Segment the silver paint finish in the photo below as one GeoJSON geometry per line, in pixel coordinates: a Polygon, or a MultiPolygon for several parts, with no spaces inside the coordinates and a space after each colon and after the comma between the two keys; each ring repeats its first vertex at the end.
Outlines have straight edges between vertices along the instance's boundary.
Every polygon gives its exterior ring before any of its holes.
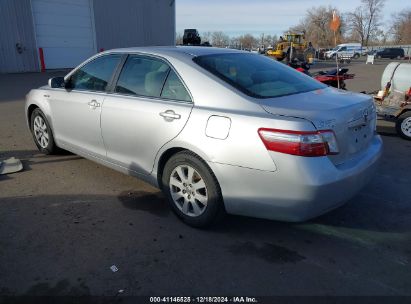
{"type": "Polygon", "coordinates": [[[328,89],[271,99],[255,99],[244,95],[192,62],[195,55],[237,51],[211,48],[181,47],[153,47],[112,50],[98,55],[113,53],[137,53],[161,57],[175,69],[184,81],[192,97],[193,103],[188,103],[156,98],[128,96],[108,93],[67,92],[62,89],[51,89],[45,86],[28,94],[26,110],[30,104],[36,104],[43,110],[52,127],[58,145],[120,171],[143,179],[156,186],[161,156],[172,148],[191,150],[208,163],[220,185],[226,209],[229,213],[284,220],[303,220],[322,213],[343,203],[356,194],[372,175],[381,154],[382,144],[380,137],[375,134],[375,109],[371,107],[369,98],[363,95],[328,89]],[[336,134],[341,153],[335,156],[313,157],[302,157],[267,151],[257,133],[259,128],[310,131],[321,129],[332,129],[336,134]],[[231,121],[228,135],[224,140],[206,135],[210,117],[226,117],[231,121]],[[94,100],[102,106],[91,109],[88,103],[94,100]],[[69,117],[76,117],[76,126],[72,125],[69,117]],[[368,115],[364,119],[365,109],[368,115]]]}
{"type": "Polygon", "coordinates": [[[126,96],[118,94],[108,94],[104,101],[101,117],[101,127],[102,135],[107,152],[107,159],[117,165],[122,166],[141,174],[147,174],[151,172],[154,165],[156,153],[163,145],[171,140],[178,135],[185,125],[189,117],[193,104],[189,103],[173,101],[168,101],[154,98],[142,97],[126,96]],[[164,113],[168,113],[170,117],[164,117],[164,113]],[[170,118],[173,114],[175,118],[170,118]]]}
{"type": "Polygon", "coordinates": [[[231,119],[228,117],[220,116],[212,115],[214,116],[210,116],[207,122],[206,131],[206,135],[209,137],[217,139],[221,139],[223,140],[227,138],[229,134],[229,132],[231,125],[231,119]]]}
{"type": "Polygon", "coordinates": [[[368,147],[373,137],[376,126],[376,113],[374,103],[371,96],[344,91],[332,88],[328,88],[323,90],[319,90],[287,97],[281,97],[273,99],[266,99],[259,101],[267,112],[274,114],[280,113],[284,115],[296,117],[303,117],[313,123],[317,129],[322,130],[329,129],[333,130],[336,135],[340,149],[339,154],[330,156],[330,159],[337,165],[345,162],[368,147]]]}
{"type": "Polygon", "coordinates": [[[326,157],[309,158],[299,157],[290,157],[284,154],[275,153],[274,157],[279,164],[279,170],[274,173],[221,164],[209,163],[221,186],[225,207],[228,213],[233,214],[288,221],[304,221],[327,212],[343,204],[354,196],[365,186],[375,173],[381,153],[382,142],[380,137],[375,137],[368,148],[355,158],[343,165],[336,166],[326,157]]]}
{"type": "Polygon", "coordinates": [[[85,150],[85,152],[98,157],[106,157],[106,150],[103,141],[100,125],[101,112],[104,99],[106,95],[105,93],[91,92],[75,90],[69,91],[62,89],[53,89],[48,92],[50,102],[49,102],[53,124],[53,132],[58,144],[66,146],[71,146],[77,149],[85,150]]]}

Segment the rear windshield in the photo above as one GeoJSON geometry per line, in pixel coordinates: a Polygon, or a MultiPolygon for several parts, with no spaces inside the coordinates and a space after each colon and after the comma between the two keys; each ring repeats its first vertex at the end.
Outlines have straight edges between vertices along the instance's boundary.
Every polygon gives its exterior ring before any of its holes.
{"type": "Polygon", "coordinates": [[[326,87],[326,86],[308,76],[274,60],[261,55],[241,53],[228,53],[224,54],[218,54],[199,56],[193,59],[196,63],[234,87],[246,94],[253,97],[260,98],[269,98],[295,94],[321,89],[326,87]]]}

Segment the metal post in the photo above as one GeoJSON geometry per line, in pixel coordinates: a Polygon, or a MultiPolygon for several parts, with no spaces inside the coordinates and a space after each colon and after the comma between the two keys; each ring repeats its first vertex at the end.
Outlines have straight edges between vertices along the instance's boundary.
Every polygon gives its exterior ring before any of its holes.
{"type": "MultiPolygon", "coordinates": [[[[340,86],[339,71],[338,54],[338,52],[335,53],[336,62],[337,74],[336,73],[337,79],[337,88],[340,89],[340,86]]],[[[335,46],[337,45],[336,42],[337,44],[336,35],[336,31],[334,31],[334,34],[335,46]]]]}

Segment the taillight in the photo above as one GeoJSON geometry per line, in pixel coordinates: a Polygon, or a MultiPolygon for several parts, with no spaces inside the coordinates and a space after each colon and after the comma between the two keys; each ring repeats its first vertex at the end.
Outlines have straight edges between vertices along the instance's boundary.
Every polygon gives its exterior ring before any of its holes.
{"type": "Polygon", "coordinates": [[[338,147],[336,138],[334,133],[332,130],[310,131],[300,131],[284,130],[261,128],[258,131],[259,135],[267,149],[271,151],[301,156],[311,157],[322,156],[329,154],[338,154],[338,147]]]}

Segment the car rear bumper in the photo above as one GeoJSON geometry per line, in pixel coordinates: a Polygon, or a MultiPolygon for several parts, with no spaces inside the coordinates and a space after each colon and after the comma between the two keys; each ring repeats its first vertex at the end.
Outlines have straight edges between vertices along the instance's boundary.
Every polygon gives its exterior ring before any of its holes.
{"type": "Polygon", "coordinates": [[[339,166],[335,166],[327,157],[308,158],[285,155],[277,162],[278,170],[274,172],[257,170],[241,167],[213,163],[209,163],[219,182],[222,191],[226,212],[233,214],[286,221],[303,221],[320,215],[343,204],[358,193],[367,183],[374,174],[382,151],[382,141],[379,135],[375,136],[367,150],[353,159],[339,166]]]}

